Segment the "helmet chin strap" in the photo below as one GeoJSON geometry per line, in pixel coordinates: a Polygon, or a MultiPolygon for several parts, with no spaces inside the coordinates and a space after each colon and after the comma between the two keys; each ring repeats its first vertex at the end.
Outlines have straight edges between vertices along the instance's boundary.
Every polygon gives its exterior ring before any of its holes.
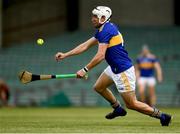
{"type": "Polygon", "coordinates": [[[100,20],[102,19],[99,19],[99,22],[102,26],[106,21],[106,20],[102,22],[100,20]]]}
{"type": "Polygon", "coordinates": [[[102,16],[98,16],[99,20],[99,22],[102,26],[106,21],[106,20],[102,22],[101,21],[102,16]]]}
{"type": "Polygon", "coordinates": [[[107,21],[101,22],[100,20],[102,19],[99,17],[98,16],[99,20],[99,24],[101,24],[97,27],[95,28],[99,28],[107,21]]]}
{"type": "Polygon", "coordinates": [[[95,28],[99,28],[104,24],[100,24],[100,25],[95,28]]]}
{"type": "Polygon", "coordinates": [[[99,24],[101,24],[96,28],[99,28],[107,22],[108,21],[100,22],[99,20],[99,24]]]}
{"type": "Polygon", "coordinates": [[[110,17],[106,20],[102,22],[100,21],[102,16],[98,18],[100,19],[99,20],[100,26],[98,27],[99,29],[102,25],[110,20],[110,17]]]}
{"type": "Polygon", "coordinates": [[[100,21],[102,17],[103,16],[98,16],[99,20],[99,24],[101,24],[96,28],[100,28],[102,25],[110,20],[111,16],[106,20],[102,22],[100,21]]]}

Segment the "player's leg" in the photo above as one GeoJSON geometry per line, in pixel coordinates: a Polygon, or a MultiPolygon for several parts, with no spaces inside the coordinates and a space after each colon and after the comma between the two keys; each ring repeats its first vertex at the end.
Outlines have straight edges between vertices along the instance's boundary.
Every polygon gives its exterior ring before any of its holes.
{"type": "Polygon", "coordinates": [[[135,110],[145,114],[150,115],[153,113],[154,109],[148,105],[144,103],[137,100],[136,98],[135,91],[128,91],[130,92],[125,92],[121,93],[121,95],[127,107],[127,108],[135,110]]]}
{"type": "Polygon", "coordinates": [[[156,102],[156,98],[155,87],[156,83],[155,78],[150,78],[148,82],[148,87],[149,91],[148,89],[149,95],[149,105],[151,106],[155,106],[156,102]]]}
{"type": "Polygon", "coordinates": [[[116,102],[116,98],[115,97],[112,93],[107,87],[109,87],[112,83],[113,85],[113,81],[103,72],[100,76],[96,82],[94,86],[94,90],[100,94],[102,96],[109,102],[111,103],[115,103],[116,102]]]}
{"type": "Polygon", "coordinates": [[[115,79],[115,82],[117,86],[118,91],[120,92],[123,99],[127,107],[127,108],[136,110],[142,113],[150,115],[152,114],[154,110],[149,106],[148,105],[137,100],[135,93],[135,81],[136,79],[134,71],[134,67],[131,67],[131,68],[119,74],[116,74],[117,79],[115,79]]]}
{"type": "MultiPolygon", "coordinates": [[[[171,116],[167,114],[165,114],[159,111],[158,109],[150,107],[150,106],[144,103],[139,101],[136,99],[135,90],[135,76],[134,69],[133,67],[119,74],[119,76],[120,82],[119,80],[119,85],[117,87],[119,92],[120,92],[123,99],[127,107],[127,108],[132,109],[147,115],[160,119],[162,125],[164,126],[168,126],[171,120],[171,116]]],[[[117,84],[117,81],[116,82],[117,84]]]]}
{"type": "Polygon", "coordinates": [[[139,98],[141,102],[145,102],[145,84],[146,84],[144,79],[143,78],[139,78],[138,83],[138,84],[139,98]]]}
{"type": "Polygon", "coordinates": [[[163,113],[156,108],[153,108],[146,104],[137,100],[136,97],[135,92],[133,91],[129,92],[127,92],[121,93],[121,95],[127,107],[128,108],[134,110],[135,110],[142,113],[150,116],[153,117],[160,119],[161,125],[164,126],[168,126],[171,120],[171,115],[170,115],[163,113]]]}
{"type": "Polygon", "coordinates": [[[106,118],[110,119],[114,118],[118,116],[124,116],[126,115],[126,111],[122,108],[119,102],[108,88],[112,83],[113,85],[113,80],[111,79],[109,75],[110,75],[109,72],[110,68],[108,66],[105,70],[100,76],[96,82],[94,86],[94,90],[97,92],[107,100],[111,105],[114,109],[114,111],[113,112],[108,114],[107,116],[106,114],[106,118]]]}

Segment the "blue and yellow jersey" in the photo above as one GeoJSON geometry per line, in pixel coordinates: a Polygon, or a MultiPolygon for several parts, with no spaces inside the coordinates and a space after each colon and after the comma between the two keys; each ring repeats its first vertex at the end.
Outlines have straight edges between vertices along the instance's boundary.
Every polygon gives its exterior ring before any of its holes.
{"type": "Polygon", "coordinates": [[[132,62],[128,56],[128,54],[126,50],[124,48],[124,41],[122,35],[119,31],[118,28],[112,23],[108,22],[106,23],[98,29],[97,29],[94,37],[98,40],[99,43],[103,43],[108,44],[108,47],[105,56],[105,58],[107,62],[110,66],[113,72],[116,74],[120,73],[126,70],[132,66],[132,62]]]}
{"type": "Polygon", "coordinates": [[[139,69],[140,71],[140,76],[143,77],[150,77],[154,76],[154,64],[159,61],[157,59],[155,56],[149,56],[147,57],[141,56],[139,57],[138,57],[136,61],[139,69]]]}

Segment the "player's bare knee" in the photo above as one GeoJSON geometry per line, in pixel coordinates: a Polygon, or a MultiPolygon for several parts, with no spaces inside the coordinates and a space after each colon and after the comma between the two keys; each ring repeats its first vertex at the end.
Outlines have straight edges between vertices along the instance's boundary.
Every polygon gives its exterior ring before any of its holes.
{"type": "Polygon", "coordinates": [[[93,87],[93,88],[96,92],[101,93],[103,91],[103,87],[100,86],[95,84],[93,87]]]}
{"type": "Polygon", "coordinates": [[[100,92],[100,90],[99,86],[95,84],[93,87],[93,88],[96,92],[100,92]]]}

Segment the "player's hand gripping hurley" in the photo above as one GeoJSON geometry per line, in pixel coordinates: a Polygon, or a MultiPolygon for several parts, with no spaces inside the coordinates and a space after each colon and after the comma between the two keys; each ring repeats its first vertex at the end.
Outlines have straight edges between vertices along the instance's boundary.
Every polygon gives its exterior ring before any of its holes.
{"type": "MultiPolygon", "coordinates": [[[[20,79],[21,83],[26,84],[33,81],[40,80],[56,79],[73,78],[78,78],[77,75],[78,74],[61,74],[53,75],[39,74],[41,75],[37,74],[32,74],[31,72],[25,71],[21,71],[18,76],[19,76],[19,81],[20,79]]],[[[84,75],[86,76],[82,78],[84,79],[87,79],[88,77],[88,75],[84,75]]]]}

